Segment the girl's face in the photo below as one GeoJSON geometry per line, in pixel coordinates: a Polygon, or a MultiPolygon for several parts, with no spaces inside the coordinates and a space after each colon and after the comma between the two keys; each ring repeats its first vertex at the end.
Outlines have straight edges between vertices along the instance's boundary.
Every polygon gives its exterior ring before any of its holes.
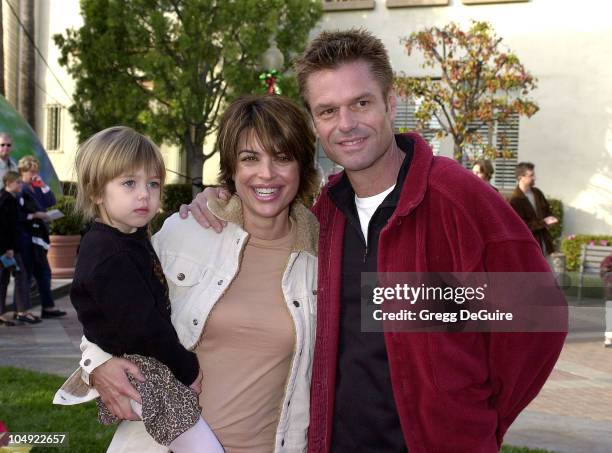
{"type": "Polygon", "coordinates": [[[134,233],[138,228],[146,226],[158,211],[160,206],[161,190],[161,182],[159,177],[155,175],[148,175],[143,167],[138,170],[125,173],[113,179],[106,184],[103,195],[95,202],[100,206],[101,220],[105,223],[118,229],[124,233],[134,233]]]}

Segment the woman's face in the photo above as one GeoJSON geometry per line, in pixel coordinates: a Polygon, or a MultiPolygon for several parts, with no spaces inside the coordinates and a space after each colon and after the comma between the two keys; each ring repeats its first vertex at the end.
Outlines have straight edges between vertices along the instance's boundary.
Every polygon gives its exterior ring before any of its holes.
{"type": "Polygon", "coordinates": [[[299,167],[297,161],[286,155],[271,155],[263,149],[255,134],[251,131],[244,132],[239,139],[237,161],[234,177],[236,192],[242,201],[245,221],[254,221],[266,219],[274,219],[280,216],[288,217],[289,207],[297,195],[299,184],[299,167]]]}

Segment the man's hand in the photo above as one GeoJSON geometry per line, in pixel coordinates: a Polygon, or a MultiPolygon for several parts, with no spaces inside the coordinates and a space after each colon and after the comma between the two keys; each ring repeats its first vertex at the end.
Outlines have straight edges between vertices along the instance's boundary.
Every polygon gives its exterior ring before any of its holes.
{"type": "Polygon", "coordinates": [[[179,211],[180,217],[184,219],[188,217],[188,212],[191,212],[195,220],[204,228],[213,228],[218,234],[222,231],[227,222],[221,220],[214,215],[207,207],[207,201],[210,199],[217,198],[227,200],[231,197],[227,190],[219,188],[207,187],[204,191],[196,195],[195,199],[188,205],[181,205],[179,211]]]}
{"type": "Polygon", "coordinates": [[[196,379],[190,386],[190,388],[194,390],[198,395],[200,394],[202,390],[202,386],[203,374],[202,370],[200,368],[198,375],[196,379]]]}
{"type": "Polygon", "coordinates": [[[143,383],[145,379],[137,366],[128,360],[116,357],[113,357],[98,367],[91,373],[90,378],[91,383],[99,393],[102,400],[109,410],[116,416],[121,419],[128,420],[139,420],[140,418],[133,411],[130,404],[130,399],[142,403],[140,395],[136,389],[132,386],[127,377],[127,373],[143,383]]]}

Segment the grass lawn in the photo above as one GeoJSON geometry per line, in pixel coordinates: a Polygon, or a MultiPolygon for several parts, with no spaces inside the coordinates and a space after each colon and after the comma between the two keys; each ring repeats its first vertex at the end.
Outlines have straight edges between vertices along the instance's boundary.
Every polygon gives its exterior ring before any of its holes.
{"type": "Polygon", "coordinates": [[[115,430],[114,426],[108,427],[99,424],[97,420],[97,411],[94,402],[72,406],[58,406],[51,404],[55,392],[65,379],[54,375],[29,371],[11,367],[0,367],[0,420],[4,421],[10,432],[67,432],[69,439],[69,448],[44,448],[38,447],[31,450],[32,453],[45,452],[95,453],[105,452],[115,430]]]}
{"type": "MultiPolygon", "coordinates": [[[[106,427],[97,423],[97,411],[94,403],[71,406],[56,406],[51,403],[54,394],[65,379],[49,374],[28,371],[11,367],[0,367],[0,418],[11,432],[67,432],[69,437],[69,449],[47,448],[38,447],[31,450],[32,453],[47,452],[61,453],[67,451],[71,453],[92,453],[105,452],[116,427],[106,427]]],[[[533,450],[519,447],[503,446],[502,453],[550,453],[543,450],[533,450]]],[[[0,452],[11,450],[0,448],[0,452]]]]}

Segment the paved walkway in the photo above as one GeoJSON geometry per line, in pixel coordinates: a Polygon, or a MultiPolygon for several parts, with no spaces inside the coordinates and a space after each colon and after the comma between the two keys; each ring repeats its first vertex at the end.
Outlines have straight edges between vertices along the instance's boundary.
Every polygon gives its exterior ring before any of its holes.
{"type": "MultiPolygon", "coordinates": [[[[539,395],[519,417],[506,436],[506,442],[513,445],[545,449],[560,453],[588,452],[593,453],[612,453],[612,348],[603,349],[602,332],[603,310],[599,307],[572,309],[571,332],[554,371],[539,395]]],[[[74,370],[78,363],[81,328],[67,296],[57,299],[56,304],[69,313],[65,318],[45,320],[40,324],[32,326],[0,327],[0,365],[9,365],[66,376],[74,370]]]]}

